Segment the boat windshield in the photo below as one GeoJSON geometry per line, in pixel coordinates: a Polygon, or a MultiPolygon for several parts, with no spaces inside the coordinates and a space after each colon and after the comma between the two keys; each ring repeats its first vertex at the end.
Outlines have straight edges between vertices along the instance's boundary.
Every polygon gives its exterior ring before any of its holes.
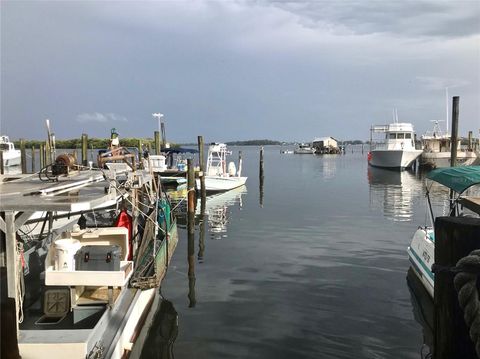
{"type": "Polygon", "coordinates": [[[5,143],[1,143],[0,146],[0,150],[10,150],[10,148],[9,144],[5,143]]]}

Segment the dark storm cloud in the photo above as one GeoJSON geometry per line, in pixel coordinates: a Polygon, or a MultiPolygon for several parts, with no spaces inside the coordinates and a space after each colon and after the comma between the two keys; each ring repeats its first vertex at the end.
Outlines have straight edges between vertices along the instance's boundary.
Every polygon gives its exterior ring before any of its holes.
{"type": "Polygon", "coordinates": [[[114,125],[122,136],[151,136],[158,124],[151,113],[164,112],[169,139],[190,142],[202,133],[208,140],[222,140],[260,138],[310,140],[312,136],[333,136],[340,139],[367,138],[371,123],[389,121],[392,108],[397,107],[400,118],[415,123],[418,130],[444,114],[444,86],[455,90],[450,94],[462,96],[462,128],[475,130],[480,124],[479,35],[465,36],[475,32],[473,19],[478,13],[478,6],[468,2],[464,7],[445,2],[310,2],[282,3],[239,1],[150,2],[13,2],[3,1],[1,16],[1,131],[13,137],[41,138],[44,132],[43,119],[50,118],[58,137],[75,137],[85,131],[92,136],[107,136],[114,125]]]}
{"type": "Polygon", "coordinates": [[[270,4],[300,16],[306,26],[320,26],[324,27],[333,26],[334,31],[349,31],[355,34],[362,34],[387,33],[399,36],[415,37],[420,36],[454,38],[475,35],[480,33],[480,1],[418,1],[383,1],[377,0],[375,1],[323,1],[303,2],[259,1],[264,4],[270,4]]]}

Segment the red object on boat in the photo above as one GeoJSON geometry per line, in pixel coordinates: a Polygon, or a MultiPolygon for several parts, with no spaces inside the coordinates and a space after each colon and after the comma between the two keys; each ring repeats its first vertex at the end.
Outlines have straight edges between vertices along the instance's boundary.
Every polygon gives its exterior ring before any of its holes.
{"type": "Polygon", "coordinates": [[[133,256],[132,230],[132,217],[127,213],[126,209],[122,209],[117,219],[115,226],[118,227],[123,227],[127,228],[128,232],[128,251],[127,260],[132,260],[133,256]]]}
{"type": "Polygon", "coordinates": [[[367,158],[368,162],[370,162],[372,158],[372,153],[370,152],[368,152],[367,158]]]}

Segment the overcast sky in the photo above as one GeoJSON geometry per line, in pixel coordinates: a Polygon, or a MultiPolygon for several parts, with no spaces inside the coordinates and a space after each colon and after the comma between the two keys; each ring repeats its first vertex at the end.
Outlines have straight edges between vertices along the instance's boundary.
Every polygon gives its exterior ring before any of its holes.
{"type": "Polygon", "coordinates": [[[1,133],[16,139],[21,137],[38,139],[45,138],[44,120],[49,117],[58,138],[74,138],[85,132],[94,137],[108,137],[112,127],[116,127],[122,137],[148,137],[158,126],[152,112],[165,113],[167,139],[177,142],[195,142],[197,135],[203,135],[207,141],[224,141],[242,139],[310,140],[318,136],[332,136],[339,139],[368,139],[370,124],[391,123],[393,107],[397,109],[400,122],[412,122],[419,134],[432,128],[432,120],[446,120],[445,87],[449,87],[449,96],[460,95],[460,132],[463,136],[471,129],[478,135],[480,127],[480,1],[298,1],[289,3],[277,1],[163,1],[149,2],[127,1],[51,1],[1,1],[1,133]]]}

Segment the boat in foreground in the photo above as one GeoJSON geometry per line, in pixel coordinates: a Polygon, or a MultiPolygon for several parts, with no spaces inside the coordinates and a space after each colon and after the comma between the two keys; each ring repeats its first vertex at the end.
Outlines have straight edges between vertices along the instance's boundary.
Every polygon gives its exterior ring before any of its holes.
{"type": "Polygon", "coordinates": [[[368,161],[371,166],[393,169],[403,170],[410,167],[420,155],[422,151],[415,148],[414,132],[412,123],[400,123],[396,122],[388,125],[380,125],[372,126],[371,133],[385,133],[384,141],[375,144],[375,147],[368,153],[368,161]]]}
{"type": "MultiPolygon", "coordinates": [[[[227,191],[241,186],[246,183],[247,177],[241,177],[242,167],[242,160],[239,159],[238,170],[233,162],[228,163],[228,169],[227,166],[227,155],[231,154],[231,152],[227,150],[226,144],[220,143],[212,143],[209,147],[208,152],[207,163],[205,175],[205,187],[207,192],[218,192],[227,191]]],[[[200,180],[197,178],[197,188],[200,188],[200,180]]]]}
{"type": "Polygon", "coordinates": [[[16,166],[21,164],[21,154],[20,150],[16,150],[14,144],[10,141],[8,136],[0,136],[0,151],[2,151],[3,159],[3,166],[6,167],[16,166]]]}
{"type": "Polygon", "coordinates": [[[156,193],[153,178],[148,172],[136,169],[119,175],[107,170],[80,170],[73,168],[60,175],[51,172],[47,175],[48,180],[30,176],[14,181],[0,182],[0,210],[3,215],[0,221],[0,229],[5,233],[8,297],[15,299],[12,310],[16,323],[19,355],[23,358],[120,358],[127,356],[142,325],[142,321],[152,302],[155,292],[164,276],[178,239],[175,221],[161,193],[156,193]],[[88,223],[79,224],[72,229],[61,233],[48,230],[44,220],[45,234],[33,240],[25,230],[24,225],[36,211],[45,211],[50,214],[58,211],[87,214],[94,217],[90,227],[88,223]],[[22,267],[22,245],[28,241],[32,241],[44,250],[42,254],[30,255],[29,274],[22,267]],[[116,199],[120,195],[126,199],[118,216],[101,216],[102,210],[98,209],[101,204],[116,199]],[[108,219],[107,227],[97,227],[100,217],[108,219]],[[138,245],[133,247],[134,236],[138,245]],[[142,225],[142,234],[137,230],[142,225]]]}
{"type": "MultiPolygon", "coordinates": [[[[465,195],[466,191],[476,185],[480,185],[480,166],[472,166],[468,167],[453,167],[434,170],[428,173],[427,179],[438,183],[453,191],[457,194],[449,208],[450,215],[464,215],[460,210],[461,206],[468,209],[472,215],[480,215],[480,198],[465,195]]],[[[435,234],[433,225],[434,221],[434,216],[431,204],[430,192],[427,186],[427,201],[429,205],[431,221],[431,225],[420,227],[415,232],[410,245],[407,249],[408,256],[415,273],[419,278],[431,296],[434,297],[434,275],[432,271],[432,265],[434,264],[435,242],[435,234]]]]}

